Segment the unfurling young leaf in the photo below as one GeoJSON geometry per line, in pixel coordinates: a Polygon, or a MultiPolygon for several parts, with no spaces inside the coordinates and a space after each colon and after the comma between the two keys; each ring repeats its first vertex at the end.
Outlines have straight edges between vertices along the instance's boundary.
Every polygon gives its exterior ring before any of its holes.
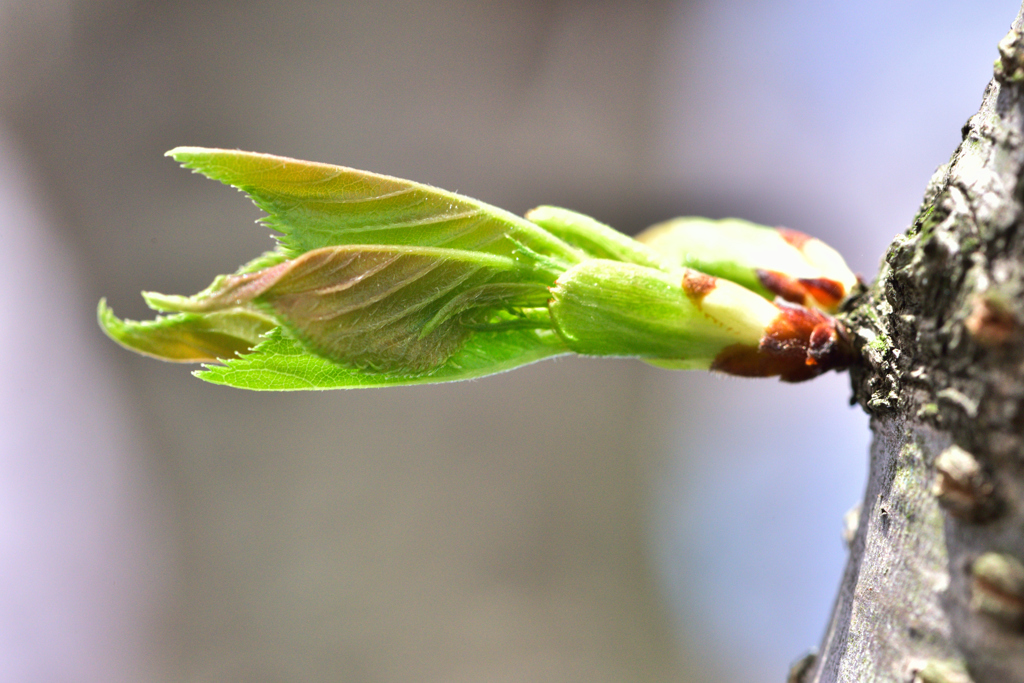
{"type": "Polygon", "coordinates": [[[441,382],[483,376],[560,354],[637,357],[662,367],[717,370],[744,376],[776,376],[794,382],[849,365],[853,356],[842,328],[827,314],[856,282],[838,254],[816,240],[737,221],[718,223],[701,219],[680,219],[651,229],[639,242],[584,215],[554,207],[539,207],[522,218],[475,200],[417,183],[341,167],[248,152],[179,147],[167,153],[187,167],[246,192],[268,215],[264,222],[279,232],[277,247],[191,297],[144,293],[147,305],[163,314],[151,322],[120,321],[101,300],[98,320],[108,335],[127,348],[165,360],[208,363],[196,376],[208,381],[243,388],[276,390],[346,388],[441,382]],[[819,310],[770,299],[775,295],[819,310]]]}

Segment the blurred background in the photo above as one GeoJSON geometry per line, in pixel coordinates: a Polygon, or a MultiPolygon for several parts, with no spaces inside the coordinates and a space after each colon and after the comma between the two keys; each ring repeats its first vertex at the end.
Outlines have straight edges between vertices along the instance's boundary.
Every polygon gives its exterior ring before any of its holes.
{"type": "Polygon", "coordinates": [[[870,431],[862,411],[849,407],[847,378],[834,374],[800,386],[659,371],[637,362],[564,358],[478,381],[433,387],[280,395],[248,393],[202,384],[186,368],[132,356],[104,338],[93,317],[101,295],[124,317],[148,318],[139,290],[191,294],[272,244],[244,196],[179,169],[161,153],[177,145],[236,147],[364,168],[453,189],[519,213],[544,202],[572,207],[629,232],[675,215],[737,216],[818,235],[841,250],[855,270],[871,280],[888,242],[911,220],[929,177],[960,142],[960,127],[978,106],[1000,40],[1018,9],[1012,0],[863,0],[857,3],[790,0],[358,2],[8,0],[0,3],[0,232],[3,243],[0,420],[0,680],[21,682],[408,681],[783,681],[788,664],[819,642],[844,564],[840,518],[861,496],[870,431]]]}

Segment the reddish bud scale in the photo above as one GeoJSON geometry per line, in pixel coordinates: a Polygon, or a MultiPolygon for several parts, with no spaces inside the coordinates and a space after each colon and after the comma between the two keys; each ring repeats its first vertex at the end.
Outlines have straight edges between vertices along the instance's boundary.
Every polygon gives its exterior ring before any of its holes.
{"type": "Polygon", "coordinates": [[[808,291],[809,295],[822,305],[828,308],[833,309],[838,306],[846,294],[845,288],[842,283],[826,278],[802,278],[797,281],[808,291]]]}
{"type": "Polygon", "coordinates": [[[779,227],[775,229],[781,237],[788,243],[796,249],[801,250],[805,244],[813,238],[799,231],[787,228],[779,227]]]}
{"type": "Polygon", "coordinates": [[[797,279],[783,273],[774,270],[756,269],[755,272],[760,282],[768,291],[785,300],[796,304],[805,305],[807,294],[804,288],[797,279]]]}
{"type": "Polygon", "coordinates": [[[692,269],[686,269],[682,279],[681,286],[688,297],[699,307],[704,297],[714,290],[717,284],[717,278],[713,277],[692,269]]]}
{"type": "Polygon", "coordinates": [[[805,306],[815,302],[824,307],[831,309],[837,306],[846,294],[843,284],[834,280],[826,278],[796,278],[777,271],[756,268],[755,272],[761,284],[770,292],[787,301],[805,306]]]}
{"type": "Polygon", "coordinates": [[[750,377],[765,377],[778,375],[782,381],[793,382],[808,380],[828,371],[847,368],[854,361],[854,353],[849,339],[841,325],[832,317],[818,310],[782,305],[777,319],[767,327],[758,347],[735,345],[726,348],[716,358],[710,368],[729,374],[750,377]]]}

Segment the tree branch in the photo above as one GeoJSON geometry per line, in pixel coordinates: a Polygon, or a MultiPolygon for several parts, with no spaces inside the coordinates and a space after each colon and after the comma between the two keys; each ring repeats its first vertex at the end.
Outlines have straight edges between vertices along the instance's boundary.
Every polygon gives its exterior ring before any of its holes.
{"type": "Polygon", "coordinates": [[[891,244],[876,282],[847,306],[844,318],[862,358],[851,372],[855,399],[871,414],[874,435],[868,484],[840,591],[817,659],[791,674],[791,681],[922,681],[931,683],[1024,681],[1024,490],[1024,194],[1024,42],[1021,32],[1024,7],[999,47],[1000,58],[979,110],[963,128],[963,140],[949,162],[935,172],[911,227],[891,244]]]}

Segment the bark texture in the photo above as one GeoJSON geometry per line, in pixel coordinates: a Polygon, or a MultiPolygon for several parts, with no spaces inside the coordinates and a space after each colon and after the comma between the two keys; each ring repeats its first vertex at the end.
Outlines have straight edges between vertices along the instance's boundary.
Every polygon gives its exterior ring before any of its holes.
{"type": "Polygon", "coordinates": [[[994,77],[986,89],[980,110],[963,127],[963,140],[949,162],[935,172],[913,225],[890,245],[877,282],[846,306],[844,320],[862,357],[852,371],[854,397],[871,415],[874,434],[868,483],[843,582],[818,656],[794,667],[790,680],[802,683],[832,681],[920,681],[930,683],[1007,683],[1024,680],[1024,331],[1024,41],[1020,34],[1024,9],[1000,44],[994,77]]]}

